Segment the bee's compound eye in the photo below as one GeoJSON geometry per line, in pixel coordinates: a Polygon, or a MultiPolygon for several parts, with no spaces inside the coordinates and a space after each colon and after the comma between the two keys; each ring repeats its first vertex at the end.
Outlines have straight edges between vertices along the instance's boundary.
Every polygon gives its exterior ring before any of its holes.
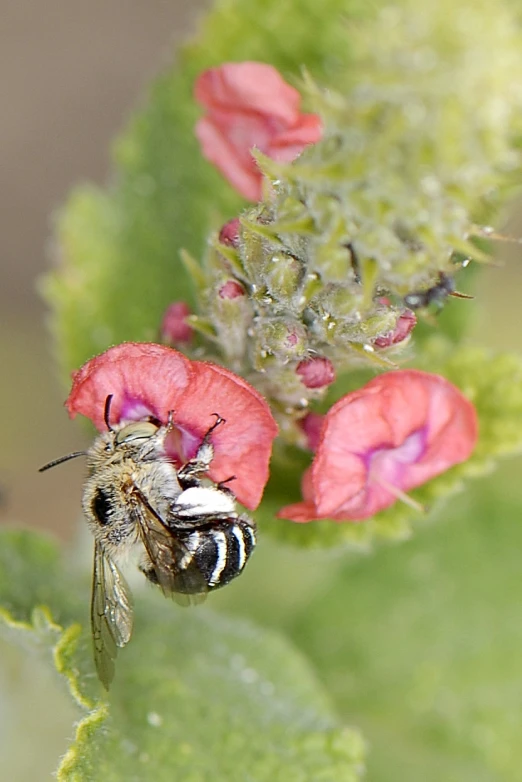
{"type": "Polygon", "coordinates": [[[124,443],[130,443],[135,441],[148,439],[158,432],[158,426],[150,422],[134,422],[124,426],[124,427],[117,432],[115,441],[116,445],[120,445],[124,443]]]}
{"type": "Polygon", "coordinates": [[[95,518],[98,520],[100,524],[105,525],[109,522],[110,515],[112,510],[111,503],[106,493],[102,489],[98,488],[96,491],[91,507],[92,512],[95,518]]]}

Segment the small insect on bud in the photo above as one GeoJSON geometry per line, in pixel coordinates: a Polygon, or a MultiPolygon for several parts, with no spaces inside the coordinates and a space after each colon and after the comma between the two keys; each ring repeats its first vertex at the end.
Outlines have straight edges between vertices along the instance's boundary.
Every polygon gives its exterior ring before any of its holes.
{"type": "Polygon", "coordinates": [[[425,290],[415,291],[408,294],[404,297],[404,302],[406,306],[412,309],[422,309],[434,304],[438,309],[442,308],[448,296],[465,299],[473,299],[473,296],[460,292],[455,289],[455,282],[453,278],[440,271],[437,284],[425,290]]]}
{"type": "Polygon", "coordinates": [[[161,326],[161,337],[163,341],[171,345],[177,345],[190,342],[193,335],[193,330],[190,325],[186,322],[186,318],[192,313],[189,307],[184,301],[178,301],[171,304],[164,313],[161,326]]]}
{"type": "Polygon", "coordinates": [[[296,371],[302,382],[309,389],[322,388],[331,384],[335,379],[335,371],[332,363],[328,358],[322,357],[316,357],[299,362],[296,371]]]}
{"type": "Polygon", "coordinates": [[[218,294],[221,299],[230,300],[245,296],[245,289],[240,283],[235,280],[229,280],[219,288],[218,294]]]}
{"type": "Polygon", "coordinates": [[[399,315],[394,329],[378,337],[373,343],[376,348],[386,348],[400,343],[407,339],[418,321],[413,311],[406,309],[399,315]]]}
{"type": "Polygon", "coordinates": [[[234,218],[223,225],[219,233],[219,240],[222,244],[233,247],[237,247],[239,244],[239,235],[240,223],[239,218],[234,218]]]}

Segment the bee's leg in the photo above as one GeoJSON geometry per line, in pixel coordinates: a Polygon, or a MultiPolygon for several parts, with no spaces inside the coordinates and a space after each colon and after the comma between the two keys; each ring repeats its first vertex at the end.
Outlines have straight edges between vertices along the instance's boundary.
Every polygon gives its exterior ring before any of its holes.
{"type": "Polygon", "coordinates": [[[225,419],[221,418],[218,413],[213,413],[216,417],[216,421],[205,434],[194,458],[187,462],[178,472],[178,480],[183,489],[199,485],[199,480],[202,475],[208,471],[214,455],[214,448],[211,441],[211,436],[217,427],[225,423],[225,419]]]}
{"type": "Polygon", "coordinates": [[[230,489],[225,485],[235,480],[237,476],[233,475],[228,478],[222,481],[221,481],[217,484],[217,488],[221,491],[225,493],[230,495],[235,496],[231,489],[230,489]]]}

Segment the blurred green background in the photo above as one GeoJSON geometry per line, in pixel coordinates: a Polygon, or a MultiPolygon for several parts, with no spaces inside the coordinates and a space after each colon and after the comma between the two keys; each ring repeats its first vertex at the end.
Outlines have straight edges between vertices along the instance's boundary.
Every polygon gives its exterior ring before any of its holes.
{"type": "MultiPolygon", "coordinates": [[[[413,541],[381,547],[376,553],[300,552],[264,541],[241,581],[214,599],[212,606],[282,630],[307,654],[342,719],[363,729],[370,746],[368,779],[374,782],[400,782],[404,780],[496,782],[522,779],[522,716],[522,579],[521,556],[522,460],[501,464],[498,471],[446,505],[433,525],[420,526],[413,541]]],[[[41,463],[85,445],[85,432],[69,421],[62,406],[67,391],[59,383],[44,325],[45,311],[35,292],[37,278],[52,260],[51,218],[73,184],[84,178],[102,183],[108,175],[108,146],[146,85],[171,56],[173,46],[198,12],[195,3],[127,0],[80,2],[22,0],[16,3],[1,2],[0,51],[4,101],[0,150],[3,185],[1,194],[2,282],[0,289],[0,343],[2,434],[0,457],[0,521],[52,531],[70,543],[85,533],[79,516],[83,466],[79,461],[41,476],[36,472],[41,463]]],[[[56,684],[46,673],[2,646],[4,665],[0,677],[0,704],[17,681],[28,681],[34,697],[21,703],[17,715],[0,710],[0,748],[10,782],[46,779],[71,732],[71,710],[65,698],[53,724],[38,707],[56,684]],[[34,751],[31,758],[10,740],[16,727],[31,735],[34,751]]],[[[522,249],[499,246],[503,266],[483,269],[475,286],[475,302],[450,301],[448,306],[473,308],[474,320],[468,342],[521,352],[522,249]]],[[[515,209],[504,227],[507,233],[521,233],[515,209]]]]}

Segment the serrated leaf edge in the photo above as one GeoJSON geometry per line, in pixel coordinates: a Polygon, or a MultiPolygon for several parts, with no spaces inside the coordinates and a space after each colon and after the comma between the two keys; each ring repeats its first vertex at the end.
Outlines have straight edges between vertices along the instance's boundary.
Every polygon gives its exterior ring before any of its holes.
{"type": "Polygon", "coordinates": [[[85,745],[100,728],[108,717],[108,708],[106,703],[100,703],[76,724],[76,731],[75,736],[71,745],[61,760],[56,772],[56,779],[60,782],[85,782],[85,778],[78,772],[77,765],[79,758],[79,751],[81,747],[85,745]]]}
{"type": "Polygon", "coordinates": [[[0,607],[0,621],[4,622],[9,628],[36,633],[37,629],[36,625],[44,623],[46,629],[58,634],[58,640],[52,649],[53,659],[56,671],[66,679],[69,691],[73,699],[82,709],[86,709],[88,713],[76,723],[76,729],[74,738],[69,748],[60,760],[56,773],[56,779],[60,782],[83,782],[82,778],[75,769],[79,756],[79,749],[101,726],[108,717],[108,704],[102,701],[96,702],[88,698],[82,693],[79,683],[79,672],[70,666],[68,660],[69,656],[64,654],[65,649],[74,650],[82,632],[82,627],[79,623],[75,623],[66,628],[55,622],[49,607],[38,605],[32,611],[32,622],[19,621],[7,609],[0,607]]]}

